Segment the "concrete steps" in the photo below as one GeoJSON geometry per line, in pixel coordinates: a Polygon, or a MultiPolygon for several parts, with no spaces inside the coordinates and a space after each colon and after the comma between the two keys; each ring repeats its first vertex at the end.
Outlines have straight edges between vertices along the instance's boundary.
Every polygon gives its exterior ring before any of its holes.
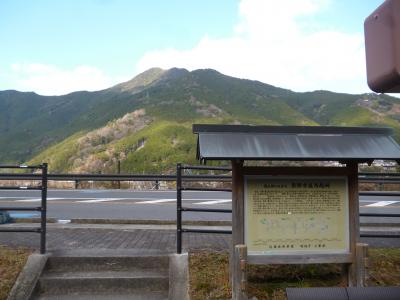
{"type": "Polygon", "coordinates": [[[169,285],[169,259],[167,255],[136,255],[134,256],[53,256],[49,257],[44,270],[35,289],[32,299],[101,299],[168,299],[169,285]]]}

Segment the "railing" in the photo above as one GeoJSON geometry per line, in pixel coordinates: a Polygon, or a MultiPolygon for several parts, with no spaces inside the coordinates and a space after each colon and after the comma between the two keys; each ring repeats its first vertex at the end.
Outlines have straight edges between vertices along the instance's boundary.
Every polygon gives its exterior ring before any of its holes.
{"type": "MultiPolygon", "coordinates": [[[[191,208],[182,206],[182,191],[222,191],[231,192],[231,189],[198,188],[187,188],[183,186],[183,181],[187,176],[182,175],[182,170],[216,170],[231,171],[231,168],[198,166],[184,166],[181,164],[177,164],[176,182],[177,184],[177,252],[179,255],[182,251],[182,234],[187,232],[198,233],[232,234],[232,230],[215,230],[182,228],[182,212],[207,212],[228,213],[232,213],[232,209],[191,208]]],[[[400,174],[392,173],[359,173],[359,182],[388,183],[400,183],[400,174]]],[[[367,191],[363,192],[359,192],[359,196],[400,196],[400,192],[380,191],[367,191]]],[[[400,234],[370,234],[362,233],[359,237],[376,238],[399,238],[400,234]]],[[[400,217],[400,214],[368,213],[360,213],[359,217],[400,217]]],[[[212,179],[216,181],[220,178],[231,179],[231,177],[224,175],[225,176],[212,175],[212,179]]],[[[190,176],[191,179],[196,178],[198,179],[200,175],[190,176]]],[[[211,175],[206,175],[207,178],[211,175]]]]}
{"type": "MultiPolygon", "coordinates": [[[[199,229],[187,228],[182,228],[182,212],[205,212],[226,213],[230,213],[233,211],[230,209],[222,209],[198,208],[182,207],[182,191],[214,191],[231,192],[231,189],[217,188],[201,188],[185,187],[183,184],[183,180],[186,180],[190,178],[190,176],[182,176],[182,170],[188,170],[227,171],[231,171],[231,168],[217,167],[195,166],[184,166],[181,164],[177,164],[176,182],[177,198],[177,252],[179,255],[182,251],[182,233],[205,233],[232,234],[232,230],[199,229]]],[[[196,175],[197,181],[199,181],[199,175],[196,175]]],[[[214,180],[219,177],[214,175],[214,180]]],[[[206,175],[202,178],[208,178],[206,175]]]]}
{"type": "MultiPolygon", "coordinates": [[[[5,165],[0,167],[0,169],[20,169],[41,170],[41,174],[37,174],[34,179],[29,180],[40,180],[42,185],[36,186],[0,186],[0,190],[36,190],[41,191],[41,206],[35,207],[0,207],[0,211],[39,211],[41,214],[41,218],[40,227],[26,228],[0,228],[0,232],[29,232],[40,233],[40,253],[45,255],[46,249],[46,225],[47,203],[47,182],[48,178],[47,169],[48,167],[46,162],[42,164],[37,166],[27,166],[23,165],[19,166],[9,166],[5,165]]],[[[16,179],[25,180],[25,179],[18,178],[18,176],[23,177],[24,174],[14,174],[16,179]]],[[[0,179],[3,179],[0,175],[0,179]]]]}
{"type": "MultiPolygon", "coordinates": [[[[58,181],[76,181],[74,182],[86,181],[153,181],[157,183],[160,181],[176,181],[177,185],[177,249],[179,254],[181,250],[182,233],[187,232],[210,233],[215,233],[230,234],[231,230],[218,230],[196,229],[182,228],[182,212],[202,212],[231,213],[231,209],[191,208],[182,206],[182,191],[221,191],[230,192],[230,189],[205,188],[188,188],[183,186],[183,181],[198,181],[231,182],[231,176],[227,175],[186,175],[182,174],[182,170],[203,170],[230,171],[230,168],[220,167],[194,166],[184,166],[178,163],[176,175],[148,175],[126,174],[47,174],[47,164],[31,167],[25,166],[0,166],[0,169],[14,168],[25,169],[42,169],[42,174],[32,174],[0,173],[0,180],[42,180],[42,206],[31,208],[0,208],[0,211],[9,210],[41,211],[41,228],[27,229],[15,229],[15,232],[41,232],[41,252],[45,250],[46,216],[46,202],[47,192],[47,180],[58,181]]],[[[368,183],[391,184],[396,184],[400,183],[400,173],[359,173],[359,182],[368,183]]],[[[358,194],[362,196],[400,196],[400,192],[378,191],[365,191],[358,194]]],[[[360,217],[400,217],[400,214],[364,213],[360,213],[360,217]]],[[[383,235],[377,234],[362,234],[361,237],[400,237],[398,234],[383,235]]],[[[20,187],[8,187],[2,186],[0,190],[15,189],[23,190],[38,189],[40,188],[20,187]]],[[[0,231],[11,231],[13,230],[4,229],[0,231]]]]}
{"type": "MultiPolygon", "coordinates": [[[[77,182],[86,181],[152,181],[156,182],[163,181],[176,181],[177,176],[176,174],[166,175],[152,174],[148,175],[134,174],[48,174],[48,181],[73,181],[77,182]]],[[[359,173],[359,182],[366,183],[393,184],[400,183],[400,173],[359,173]]],[[[231,176],[227,175],[205,175],[202,174],[198,175],[182,175],[182,179],[189,181],[231,181],[231,176]]],[[[40,180],[41,176],[40,174],[30,174],[0,173],[0,180],[40,180]]],[[[229,172],[230,168],[224,168],[229,172]]]]}
{"type": "MultiPolygon", "coordinates": [[[[359,181],[368,183],[393,184],[400,183],[400,174],[396,173],[359,173],[359,181]]],[[[400,192],[396,191],[361,191],[358,196],[400,196],[400,192]]],[[[359,214],[360,217],[366,217],[389,218],[396,218],[400,217],[400,213],[366,213],[364,212],[359,214]]],[[[360,237],[373,238],[400,238],[400,234],[396,233],[392,234],[360,233],[360,237]]]]}
{"type": "MultiPolygon", "coordinates": [[[[98,181],[104,181],[119,182],[118,186],[120,189],[120,181],[130,181],[155,182],[154,188],[158,190],[160,186],[159,181],[170,181],[168,182],[176,181],[176,175],[158,175],[124,174],[48,174],[48,181],[71,181],[75,182],[75,188],[78,188],[78,183],[83,182],[98,181]]],[[[216,175],[188,175],[183,177],[184,179],[190,181],[231,181],[231,176],[224,175],[220,176],[216,175]]],[[[40,180],[40,174],[24,174],[4,173],[0,173],[0,180],[40,180]]]]}
{"type": "MultiPolygon", "coordinates": [[[[51,181],[156,181],[176,181],[177,176],[176,174],[166,175],[152,174],[148,175],[134,174],[48,174],[48,180],[51,181]]],[[[359,173],[359,182],[368,183],[393,184],[400,183],[400,173],[359,173]]],[[[194,181],[200,180],[203,181],[231,181],[231,176],[227,175],[182,175],[182,179],[194,181]]],[[[40,174],[30,174],[0,173],[0,180],[40,180],[41,176],[40,174]]],[[[230,168],[224,168],[229,172],[230,168]]]]}
{"type": "Polygon", "coordinates": [[[400,173],[376,173],[366,172],[362,172],[360,173],[359,174],[359,181],[361,182],[382,183],[400,183],[400,173]]]}

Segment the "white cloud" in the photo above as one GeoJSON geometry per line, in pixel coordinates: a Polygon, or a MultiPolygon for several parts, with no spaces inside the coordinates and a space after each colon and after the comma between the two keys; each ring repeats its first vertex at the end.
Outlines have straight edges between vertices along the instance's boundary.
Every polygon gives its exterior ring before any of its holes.
{"type": "Polygon", "coordinates": [[[109,77],[105,75],[102,71],[95,67],[82,65],[68,70],[62,69],[58,67],[50,65],[34,63],[27,64],[18,63],[11,65],[12,75],[16,77],[17,85],[17,90],[28,91],[34,91],[39,94],[44,95],[60,95],[69,93],[75,91],[84,90],[91,91],[104,89],[109,87],[117,82],[109,77]]]}
{"type": "Polygon", "coordinates": [[[298,91],[325,89],[334,91],[356,93],[369,91],[366,83],[364,46],[362,33],[354,34],[320,28],[315,30],[315,24],[311,27],[309,18],[325,9],[329,9],[329,0],[242,0],[239,6],[240,22],[233,29],[232,37],[213,39],[206,36],[202,38],[194,48],[185,51],[172,48],[168,49],[162,49],[148,52],[137,62],[137,71],[143,71],[151,67],[160,67],[164,68],[181,67],[191,70],[202,68],[212,68],[229,75],[238,77],[258,80],[278,86],[292,89],[298,91]]]}

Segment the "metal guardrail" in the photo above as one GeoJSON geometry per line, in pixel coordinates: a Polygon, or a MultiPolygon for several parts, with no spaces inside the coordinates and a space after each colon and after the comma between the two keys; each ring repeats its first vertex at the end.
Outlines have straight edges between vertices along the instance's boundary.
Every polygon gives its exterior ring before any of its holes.
{"type": "MultiPolygon", "coordinates": [[[[182,175],[182,170],[218,170],[231,171],[231,168],[226,168],[198,166],[184,166],[181,164],[177,164],[176,183],[177,181],[177,252],[179,255],[182,251],[182,234],[187,232],[196,233],[232,234],[232,230],[198,229],[192,229],[182,228],[182,212],[207,212],[232,213],[232,209],[218,209],[182,207],[182,191],[222,191],[231,192],[231,189],[211,188],[191,188],[183,187],[183,181],[186,177],[182,175]]],[[[400,183],[400,174],[390,173],[379,174],[375,173],[359,173],[359,182],[400,183]]],[[[359,192],[359,195],[366,196],[400,196],[400,192],[378,191],[366,191],[364,192],[359,192]]],[[[364,233],[359,235],[361,237],[376,238],[399,238],[400,234],[384,234],[372,233],[368,234],[364,233]]],[[[367,213],[359,213],[360,217],[400,217],[400,214],[367,213]]],[[[219,176],[215,175],[211,178],[218,181],[219,176]]],[[[228,177],[231,178],[230,176],[225,176],[224,178],[228,177]]],[[[193,177],[197,178],[198,175],[193,177]]]]}
{"type": "MultiPolygon", "coordinates": [[[[205,233],[232,234],[232,230],[201,229],[191,229],[182,227],[182,212],[205,212],[226,213],[230,213],[233,211],[229,209],[194,208],[184,207],[182,205],[182,191],[216,191],[231,192],[231,189],[213,188],[191,188],[183,186],[183,180],[188,180],[190,176],[182,176],[182,170],[202,170],[231,171],[231,168],[217,167],[195,166],[185,166],[179,163],[177,165],[176,181],[177,199],[177,252],[179,255],[182,251],[182,233],[205,233]]],[[[220,176],[214,176],[210,177],[217,181],[220,176]]],[[[206,181],[200,179],[199,175],[194,177],[199,181],[206,181]]],[[[208,178],[208,176],[204,176],[203,178],[208,178]]],[[[230,181],[231,179],[230,175],[229,177],[230,181]]]]}
{"type": "MultiPolygon", "coordinates": [[[[48,180],[59,181],[162,181],[176,181],[176,175],[153,175],[119,174],[48,174],[48,180]]],[[[0,173],[0,179],[9,180],[40,180],[40,174],[27,174],[5,173],[0,173]]]]}
{"type": "MultiPolygon", "coordinates": [[[[120,181],[140,181],[155,182],[156,189],[159,189],[159,181],[167,181],[171,182],[176,181],[176,175],[153,175],[119,174],[48,174],[48,180],[53,181],[71,181],[75,182],[75,188],[78,188],[78,183],[83,182],[98,181],[111,181],[118,182],[120,188],[120,181]]],[[[225,175],[186,175],[182,177],[188,181],[216,181],[227,182],[231,181],[231,176],[225,175]]],[[[26,174],[4,173],[0,173],[0,180],[40,180],[40,174],[26,174]]]]}
{"type": "Polygon", "coordinates": [[[382,235],[384,234],[373,234],[375,233],[369,234],[367,234],[363,233],[365,234],[360,234],[360,237],[369,238],[400,238],[400,234],[391,234],[393,233],[382,235]]]}
{"type": "MultiPolygon", "coordinates": [[[[175,174],[168,175],[150,174],[71,174],[48,174],[48,180],[55,181],[176,181],[177,175],[175,174]]],[[[400,173],[359,173],[359,182],[383,183],[388,184],[400,183],[400,173]]],[[[184,180],[195,181],[199,180],[204,181],[231,181],[231,175],[203,175],[181,175],[184,180]]],[[[0,173],[0,180],[40,180],[41,176],[40,174],[0,173]]],[[[193,166],[193,170],[209,170],[230,171],[230,168],[220,167],[193,166]]],[[[28,169],[28,166],[20,166],[20,168],[28,169]]]]}
{"type": "MultiPolygon", "coordinates": [[[[61,181],[128,181],[176,181],[176,175],[157,175],[115,174],[48,174],[48,180],[61,181]]],[[[26,174],[4,173],[0,173],[0,179],[5,180],[40,180],[40,174],[26,174]]],[[[217,179],[230,181],[232,176],[221,175],[223,176],[213,175],[185,175],[184,178],[188,180],[196,180],[199,178],[203,180],[208,180],[212,181],[217,179]]]]}
{"type": "MultiPolygon", "coordinates": [[[[40,233],[40,253],[45,255],[46,249],[46,226],[47,204],[47,188],[48,176],[47,172],[48,166],[46,162],[42,164],[37,166],[27,166],[23,165],[19,166],[0,165],[0,169],[29,169],[34,170],[41,169],[41,174],[37,174],[36,180],[41,180],[41,185],[37,186],[0,186],[0,190],[36,190],[41,191],[41,206],[35,207],[0,207],[0,211],[39,211],[41,214],[41,218],[40,227],[28,228],[0,228],[0,232],[33,232],[40,233]]],[[[0,176],[0,181],[5,179],[0,176]]],[[[18,176],[23,174],[14,174],[18,176]]]]}
{"type": "MultiPolygon", "coordinates": [[[[47,196],[47,180],[56,181],[73,181],[77,182],[84,181],[154,181],[157,183],[160,181],[176,181],[177,185],[177,249],[179,254],[181,250],[182,232],[189,232],[214,233],[223,233],[228,234],[232,231],[226,230],[216,230],[194,229],[182,228],[182,212],[204,212],[231,213],[231,209],[219,209],[197,208],[182,207],[182,191],[219,191],[230,192],[230,189],[194,188],[182,187],[182,181],[208,181],[231,182],[231,175],[183,175],[181,170],[202,170],[225,171],[230,172],[231,168],[221,167],[195,166],[185,166],[178,164],[176,174],[169,175],[147,174],[149,175],[133,174],[47,174],[47,165],[43,164],[38,166],[0,166],[0,169],[42,169],[42,174],[14,173],[0,173],[0,180],[42,180],[42,188],[28,187],[12,187],[2,186],[0,190],[16,189],[23,190],[33,190],[38,189],[43,191],[43,167],[46,165],[46,198],[47,196]]],[[[364,172],[359,174],[359,182],[369,183],[392,184],[400,183],[400,173],[376,173],[364,172]]],[[[400,192],[376,191],[365,191],[358,194],[362,196],[400,196],[400,192]]],[[[360,217],[400,217],[400,214],[380,214],[360,213],[360,217]]],[[[46,214],[46,202],[44,206],[26,209],[22,208],[14,208],[14,210],[32,210],[41,211],[42,221],[46,214]]],[[[45,232],[45,224],[43,229],[33,229],[30,231],[27,229],[20,229],[25,232],[45,232]]],[[[389,235],[360,235],[363,237],[387,237],[389,235]]],[[[396,235],[391,235],[388,237],[396,237],[396,235]]],[[[5,210],[11,210],[9,207],[5,210]]]]}

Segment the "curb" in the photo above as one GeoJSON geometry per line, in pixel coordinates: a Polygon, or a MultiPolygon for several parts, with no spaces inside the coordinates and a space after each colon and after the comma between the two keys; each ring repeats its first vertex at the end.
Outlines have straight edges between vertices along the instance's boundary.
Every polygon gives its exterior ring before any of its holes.
{"type": "MultiPolygon", "coordinates": [[[[47,223],[61,223],[84,224],[104,224],[127,225],[176,225],[176,221],[174,220],[140,219],[108,219],[84,218],[65,220],[58,220],[55,218],[47,218],[47,223]]],[[[183,225],[206,226],[231,226],[231,221],[216,221],[194,220],[181,221],[183,225]]],[[[362,222],[359,227],[400,227],[400,222],[374,223],[362,222]]],[[[12,218],[10,223],[40,223],[40,218],[12,218]]]]}
{"type": "MultiPolygon", "coordinates": [[[[46,223],[85,224],[94,224],[127,225],[176,225],[176,220],[156,220],[148,219],[144,220],[136,219],[78,219],[62,220],[58,220],[54,218],[48,218],[46,223]]],[[[188,220],[182,222],[183,225],[214,226],[231,226],[231,221],[216,221],[194,220],[188,220]]],[[[15,218],[11,220],[11,223],[40,223],[40,218],[15,218]]]]}
{"type": "Polygon", "coordinates": [[[11,290],[7,300],[13,300],[30,299],[33,293],[38,280],[44,268],[46,263],[49,256],[48,254],[43,255],[34,253],[29,256],[27,261],[23,269],[19,275],[14,285],[11,290]]]}
{"type": "Polygon", "coordinates": [[[169,278],[170,284],[169,291],[169,295],[168,299],[175,299],[188,300],[190,299],[189,292],[189,262],[188,253],[181,254],[171,254],[169,257],[169,278]]]}
{"type": "MultiPolygon", "coordinates": [[[[10,222],[8,223],[40,223],[41,221],[41,219],[39,218],[10,218],[10,222]]],[[[54,218],[47,218],[47,223],[57,223],[57,220],[54,218]]]]}

